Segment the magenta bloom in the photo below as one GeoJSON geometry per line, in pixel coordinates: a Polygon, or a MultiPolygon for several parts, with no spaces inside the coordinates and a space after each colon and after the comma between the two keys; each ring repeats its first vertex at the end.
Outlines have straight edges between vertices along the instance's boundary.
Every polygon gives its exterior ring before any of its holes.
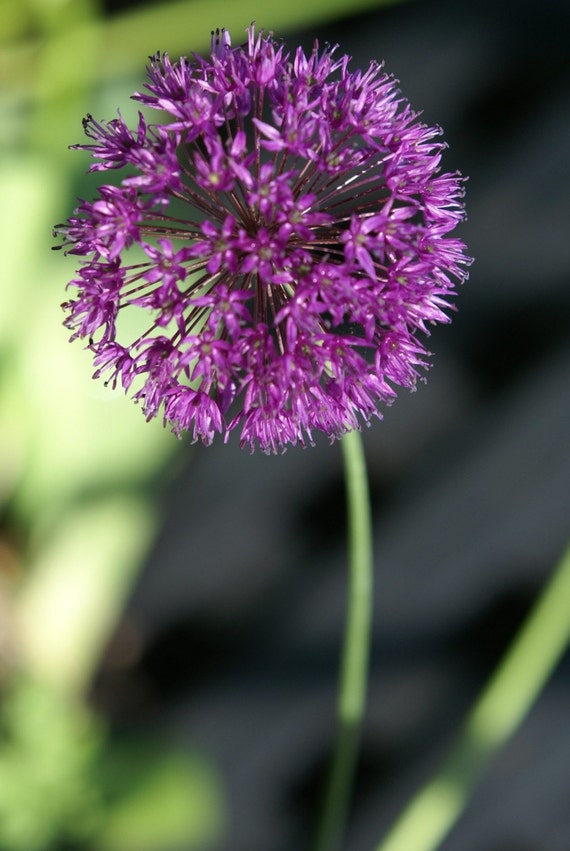
{"type": "Polygon", "coordinates": [[[413,387],[429,355],[417,335],[434,323],[448,321],[449,300],[470,264],[462,242],[448,235],[464,217],[462,177],[438,172],[441,155],[440,129],[422,125],[391,79],[374,61],[365,72],[349,70],[349,56],[335,57],[335,48],[290,54],[270,36],[249,29],[246,45],[232,49],[226,30],[213,34],[211,59],[183,58],[173,64],[166,54],[153,57],[144,91],[132,97],[159,112],[159,124],[149,126],[141,113],[136,130],[129,129],[121,116],[105,124],[88,116],[83,123],[90,144],[74,146],[92,153],[91,171],[122,169],[120,185],[101,185],[97,201],[81,203],[67,224],[56,227],[66,250],[85,259],[71,285],[78,292],[64,307],[73,338],[86,338],[99,376],[132,392],[149,419],[160,413],[178,435],[186,431],[206,444],[239,428],[242,444],[268,452],[312,441],[313,431],[323,431],[332,439],[380,414],[378,405],[391,402],[398,386],[413,387]]]}

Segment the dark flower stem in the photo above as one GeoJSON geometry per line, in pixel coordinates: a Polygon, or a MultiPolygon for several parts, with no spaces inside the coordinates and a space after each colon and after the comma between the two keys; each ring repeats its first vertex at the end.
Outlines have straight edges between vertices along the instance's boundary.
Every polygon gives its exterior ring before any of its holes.
{"type": "Polygon", "coordinates": [[[362,721],[366,705],[372,608],[372,583],[373,567],[371,510],[366,465],[360,432],[351,430],[342,440],[346,485],[349,546],[349,582],[346,624],[339,682],[337,712],[337,730],[331,768],[315,844],[314,851],[338,851],[344,835],[360,741],[362,721]]]}

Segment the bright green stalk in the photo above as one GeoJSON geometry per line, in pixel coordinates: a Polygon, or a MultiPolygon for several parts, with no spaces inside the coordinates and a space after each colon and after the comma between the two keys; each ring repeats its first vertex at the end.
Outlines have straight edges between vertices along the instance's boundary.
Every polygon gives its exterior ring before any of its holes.
{"type": "Polygon", "coordinates": [[[512,735],[537,699],[547,680],[570,642],[570,547],[562,559],[505,656],[469,715],[456,743],[439,772],[411,801],[389,834],[377,847],[376,851],[436,851],[466,805],[470,793],[492,756],[512,735]]]}
{"type": "Polygon", "coordinates": [[[357,759],[361,728],[366,702],[372,607],[372,580],[373,568],[371,511],[365,459],[360,432],[352,431],[343,437],[342,444],[345,469],[349,547],[349,582],[346,624],[338,693],[336,740],[331,769],[314,851],[334,851],[340,847],[344,833],[357,759]]]}

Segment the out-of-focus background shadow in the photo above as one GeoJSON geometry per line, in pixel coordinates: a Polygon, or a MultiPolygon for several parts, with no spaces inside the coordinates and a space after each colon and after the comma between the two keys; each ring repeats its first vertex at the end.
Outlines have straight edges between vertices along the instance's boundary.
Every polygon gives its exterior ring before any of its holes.
{"type": "MultiPolygon", "coordinates": [[[[433,333],[434,368],[415,394],[403,395],[364,435],[373,493],[376,557],[376,580],[371,691],[347,850],[371,851],[417,787],[430,777],[462,719],[508,645],[565,546],[570,526],[570,287],[569,169],[570,117],[569,5],[561,0],[510,3],[419,0],[396,4],[368,2],[92,2],[88,0],[3,0],[0,18],[1,253],[0,259],[0,851],[304,851],[313,826],[334,727],[335,684],[345,601],[344,500],[340,448],[320,439],[315,448],[268,457],[240,452],[235,443],[193,448],[144,419],[133,403],[90,380],[91,363],[80,345],[68,346],[59,306],[75,267],[73,260],[51,252],[51,226],[71,214],[77,196],[90,197],[98,181],[84,175],[88,158],[66,147],[81,140],[81,118],[137,114],[128,96],[141,87],[148,53],[206,50],[211,27],[229,26],[236,42],[251,19],[290,43],[335,42],[360,65],[381,58],[428,123],[442,124],[448,144],[444,167],[468,174],[468,220],[461,232],[476,260],[452,324],[433,333]]],[[[567,656],[515,737],[492,763],[464,814],[442,845],[442,851],[564,851],[570,849],[570,682],[567,656]]]]}

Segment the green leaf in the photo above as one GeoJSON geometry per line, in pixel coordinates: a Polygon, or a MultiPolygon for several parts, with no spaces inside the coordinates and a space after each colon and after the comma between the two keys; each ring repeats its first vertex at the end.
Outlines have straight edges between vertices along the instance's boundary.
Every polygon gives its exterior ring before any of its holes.
{"type": "Polygon", "coordinates": [[[185,851],[193,849],[206,851],[219,841],[224,829],[225,811],[220,781],[213,767],[200,756],[180,753],[168,753],[136,743],[110,752],[105,764],[102,785],[109,790],[112,801],[109,812],[96,844],[99,851],[185,851]]]}

